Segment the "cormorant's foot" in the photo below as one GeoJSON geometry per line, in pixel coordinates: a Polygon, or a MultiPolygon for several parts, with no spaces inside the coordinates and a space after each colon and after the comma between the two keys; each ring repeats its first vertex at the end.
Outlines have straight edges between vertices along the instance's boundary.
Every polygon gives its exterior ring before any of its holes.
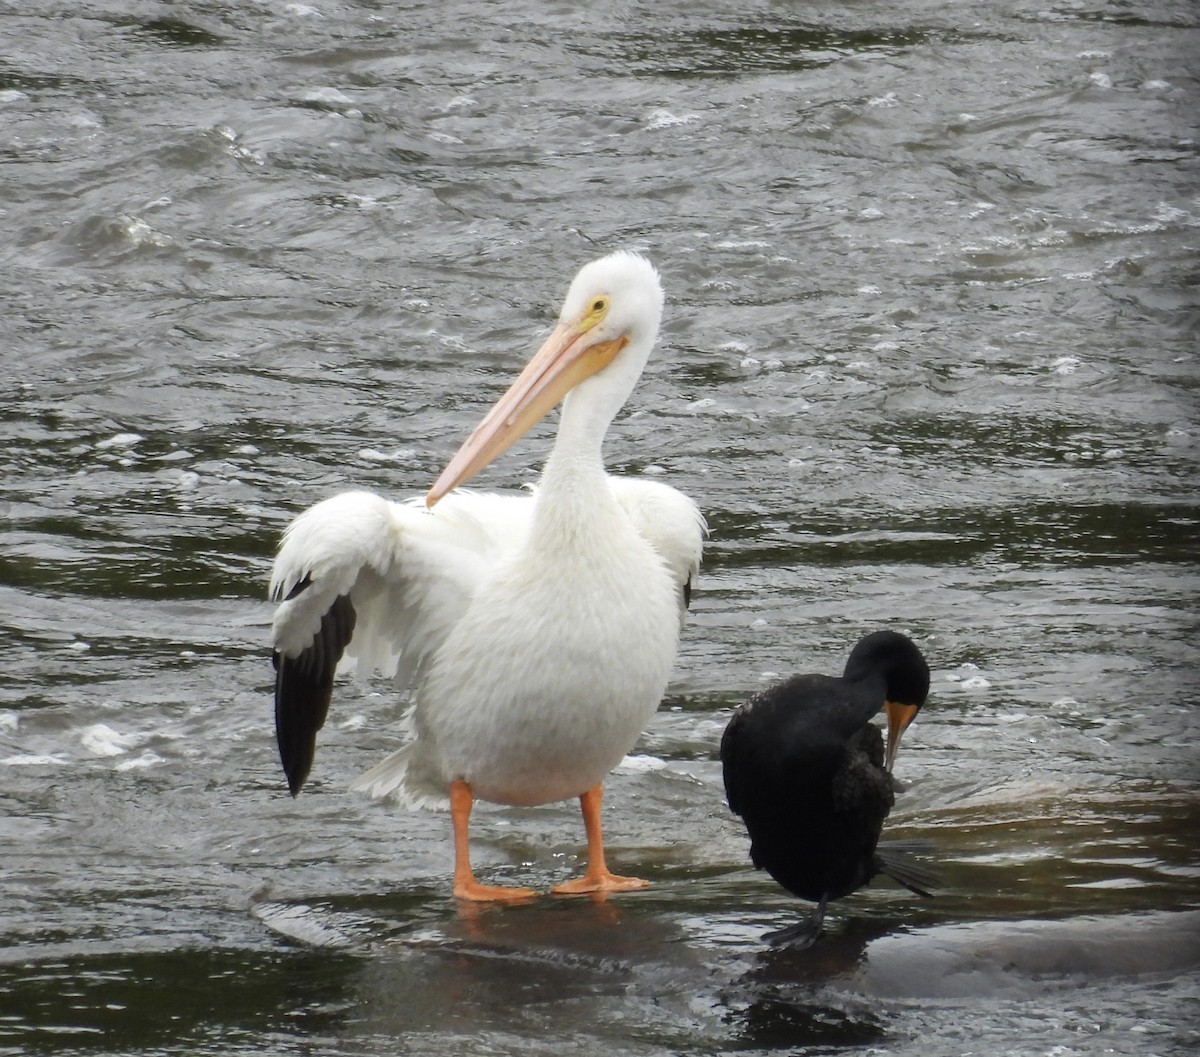
{"type": "Polygon", "coordinates": [[[606,871],[594,873],[590,871],[579,878],[554,886],[551,890],[555,895],[573,895],[632,891],[649,887],[649,882],[644,879],[614,875],[606,871]]]}
{"type": "Polygon", "coordinates": [[[786,946],[795,950],[803,950],[813,945],[822,933],[822,925],[809,921],[805,921],[795,925],[765,933],[762,938],[771,946],[786,946]]]}
{"type": "Polygon", "coordinates": [[[803,950],[813,945],[822,933],[826,902],[823,898],[809,917],[791,926],[764,934],[763,939],[772,946],[787,946],[795,950],[803,950]]]}
{"type": "Polygon", "coordinates": [[[539,893],[531,888],[487,885],[472,881],[455,882],[453,892],[456,898],[474,902],[516,902],[536,898],[539,893]]]}

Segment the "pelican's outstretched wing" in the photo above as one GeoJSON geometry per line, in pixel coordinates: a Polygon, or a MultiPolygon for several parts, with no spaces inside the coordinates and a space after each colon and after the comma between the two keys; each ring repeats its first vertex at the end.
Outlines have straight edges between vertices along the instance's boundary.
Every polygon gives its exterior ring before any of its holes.
{"type": "Polygon", "coordinates": [[[269,594],[279,604],[273,623],[276,731],[283,765],[292,795],[299,793],[313,762],[316,735],[326,718],[336,670],[374,670],[409,684],[465,611],[469,600],[494,563],[525,539],[533,501],[528,495],[497,495],[459,491],[442,499],[432,511],[419,500],[399,504],[366,492],[348,492],[306,509],[287,529],[273,569],[269,594]]]}
{"type": "Polygon", "coordinates": [[[682,623],[690,601],[693,584],[699,569],[704,537],[707,527],[704,517],[695,503],[687,496],[670,486],[655,480],[609,476],[611,490],[640,533],[660,555],[674,579],[680,586],[680,619],[682,623]]]}

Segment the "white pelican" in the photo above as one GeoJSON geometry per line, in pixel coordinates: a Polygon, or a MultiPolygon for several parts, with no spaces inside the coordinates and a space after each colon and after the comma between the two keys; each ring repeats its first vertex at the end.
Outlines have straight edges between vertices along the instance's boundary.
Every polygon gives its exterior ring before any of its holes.
{"type": "Polygon", "coordinates": [[[461,447],[424,498],[399,504],[362,491],[338,495],[306,510],[287,529],[273,569],[276,731],[284,770],[294,797],[309,773],[339,661],[392,674],[416,690],[415,739],[358,779],[353,786],[380,796],[395,792],[414,798],[449,795],[454,832],[454,895],[471,900],[521,899],[536,894],[531,890],[477,883],[469,859],[468,823],[474,799],[528,806],[579,796],[587,834],[588,862],[584,876],[553,888],[557,894],[616,891],[644,887],[645,881],[610,874],[605,861],[600,818],[603,779],[634,745],[665,691],[702,546],[704,521],[693,501],[661,482],[607,476],[601,459],[604,435],[638,380],[656,339],[664,300],[658,274],[642,256],[620,251],[584,266],[571,284],[556,327],[525,369],[461,447]],[[533,495],[506,496],[456,491],[562,401],[557,439],[533,495]]]}

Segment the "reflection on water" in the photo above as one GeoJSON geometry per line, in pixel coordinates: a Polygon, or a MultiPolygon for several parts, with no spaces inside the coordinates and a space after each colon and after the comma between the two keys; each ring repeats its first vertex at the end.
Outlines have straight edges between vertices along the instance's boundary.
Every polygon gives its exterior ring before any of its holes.
{"type": "MultiPolygon", "coordinates": [[[[6,160],[0,463],[0,1052],[349,1054],[787,1052],[1191,1054],[1196,1048],[1197,893],[1196,403],[1194,134],[1196,13],[1184,5],[856,5],[825,11],[767,2],[728,6],[409,5],[402,18],[376,5],[269,4],[87,13],[32,0],[4,18],[10,56],[0,64],[0,148],[6,160]],[[403,707],[385,683],[340,686],[310,788],[287,798],[271,739],[265,576],[281,528],[304,505],[348,486],[419,493],[533,348],[581,261],[621,244],[645,249],[661,267],[669,299],[660,349],[606,446],[615,470],[660,475],[700,500],[713,531],[668,699],[605,797],[613,867],[653,879],[650,891],[601,903],[544,898],[527,907],[461,910],[448,898],[449,823],[346,794],[349,779],[393,749],[403,707]],[[767,948],[760,937],[808,910],[748,865],[745,832],[724,806],[715,747],[732,707],[781,674],[839,669],[848,644],[879,625],[912,633],[934,666],[933,692],[896,765],[903,787],[886,835],[935,842],[943,886],[927,901],[881,881],[835,907],[822,942],[804,953],[767,948]]],[[[480,873],[543,889],[577,869],[583,839],[575,805],[490,813],[477,845],[480,873]]],[[[546,425],[480,482],[510,488],[532,479],[549,443],[546,425]]]]}
{"type": "Polygon", "coordinates": [[[251,952],[199,946],[181,949],[108,952],[87,950],[17,973],[9,965],[0,965],[7,1012],[0,1030],[0,1047],[15,1042],[15,1052],[42,1053],[87,1052],[160,1052],[164,1048],[211,1047],[269,1040],[273,1035],[318,1036],[343,1030],[360,960],[286,951],[251,952]]]}
{"type": "MultiPolygon", "coordinates": [[[[971,36],[947,30],[927,31],[915,28],[885,27],[865,29],[808,25],[770,27],[758,25],[702,29],[650,36],[619,34],[602,43],[615,59],[635,62],[635,70],[660,76],[693,77],[795,72],[828,65],[857,53],[884,55],[938,42],[965,42],[971,36]]],[[[584,55],[595,55],[593,49],[579,49],[584,55]]]]}
{"type": "MultiPolygon", "coordinates": [[[[698,933],[672,897],[647,908],[640,897],[620,907],[576,902],[473,910],[457,917],[431,914],[433,907],[375,900],[374,913],[415,912],[415,919],[378,917],[373,938],[363,930],[363,909],[275,904],[261,908],[264,923],[331,937],[345,927],[344,942],[261,952],[201,949],[88,954],[54,961],[22,975],[7,992],[21,1011],[21,1036],[33,1052],[147,1050],[167,1045],[207,1047],[248,1042],[284,1046],[310,1041],[424,1040],[419,1048],[444,1053],[469,1042],[513,1053],[522,1038],[538,1053],[615,1043],[623,1052],[717,1045],[751,1049],[891,1043],[921,1033],[939,1008],[953,1020],[968,1000],[984,1035],[996,1031],[1018,1005],[1083,990],[1100,1001],[1079,1035],[1102,1033],[1120,1054],[1161,1026],[1150,1020],[1102,1025],[1118,1003],[1103,990],[1115,981],[1147,980],[1169,992],[1197,967],[1200,920],[1196,913],[1076,918],[1066,922],[982,922],[908,929],[891,920],[853,919],[812,948],[747,947],[734,920],[713,905],[698,933]]],[[[939,1027],[940,1046],[957,1036],[939,1027]]],[[[1056,1037],[1031,1022],[1040,1039],[1056,1037]]]]}

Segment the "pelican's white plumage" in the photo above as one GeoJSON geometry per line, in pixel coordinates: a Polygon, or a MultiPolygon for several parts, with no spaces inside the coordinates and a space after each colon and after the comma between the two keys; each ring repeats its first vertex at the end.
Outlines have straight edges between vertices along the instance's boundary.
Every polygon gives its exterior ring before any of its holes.
{"type": "Polygon", "coordinates": [[[468,898],[513,898],[530,892],[477,885],[470,871],[466,833],[473,797],[511,804],[534,804],[580,796],[590,837],[588,873],[557,891],[590,891],[640,886],[641,882],[612,876],[604,864],[599,822],[600,783],[635,743],[666,689],[688,593],[700,559],[704,520],[691,500],[659,481],[610,477],[604,472],[601,449],[606,430],[634,387],[653,347],[662,311],[662,293],[656,270],[641,256],[618,252],[584,267],[571,285],[555,331],[446,468],[426,499],[397,503],[361,491],[335,496],[307,510],[289,527],[275,563],[270,592],[280,603],[273,626],[277,671],[276,720],[281,752],[293,794],[303,785],[327,708],[336,666],[378,670],[416,688],[415,739],[361,777],[355,785],[378,795],[443,796],[449,791],[456,832],[455,893],[468,898]],[[527,495],[498,496],[457,489],[562,400],[559,434],[537,488],[527,495]]]}

